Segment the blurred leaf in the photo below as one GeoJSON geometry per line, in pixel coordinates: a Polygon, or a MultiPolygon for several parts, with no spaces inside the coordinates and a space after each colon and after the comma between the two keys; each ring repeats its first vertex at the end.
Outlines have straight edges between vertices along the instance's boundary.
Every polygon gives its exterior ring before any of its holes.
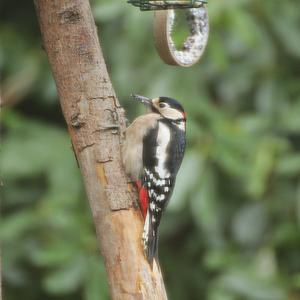
{"type": "Polygon", "coordinates": [[[281,175],[286,176],[294,176],[299,174],[300,170],[300,154],[288,153],[288,155],[280,157],[282,158],[280,159],[279,159],[276,167],[276,171],[281,175]]]}
{"type": "Polygon", "coordinates": [[[256,153],[254,153],[254,158],[250,176],[249,179],[249,184],[248,189],[250,194],[252,194],[254,198],[258,198],[262,196],[266,191],[268,184],[268,180],[269,180],[274,167],[276,158],[277,152],[285,148],[285,144],[284,141],[277,139],[272,139],[268,138],[270,139],[265,139],[261,141],[257,148],[256,153]]]}
{"type": "Polygon", "coordinates": [[[287,296],[285,292],[278,283],[265,282],[259,279],[255,278],[255,275],[249,272],[241,270],[232,270],[222,276],[220,280],[220,283],[227,291],[231,291],[243,298],[249,299],[262,300],[284,300],[287,296]]]}
{"type": "Polygon", "coordinates": [[[77,260],[72,261],[70,264],[66,265],[60,269],[58,269],[52,272],[47,277],[44,281],[45,288],[51,293],[56,294],[63,294],[73,292],[79,288],[83,277],[84,277],[85,264],[82,257],[78,257],[77,260]]]}
{"type": "Polygon", "coordinates": [[[200,157],[195,154],[197,153],[186,153],[185,157],[177,177],[175,187],[169,207],[170,209],[175,211],[183,208],[187,194],[196,187],[200,175],[203,171],[203,163],[200,157]]]}
{"type": "Polygon", "coordinates": [[[0,233],[0,240],[3,242],[7,242],[21,238],[21,237],[24,233],[25,232],[33,228],[36,224],[34,216],[32,212],[33,211],[24,211],[18,213],[6,220],[2,220],[1,224],[0,233]]]}
{"type": "Polygon", "coordinates": [[[276,256],[275,251],[270,247],[267,247],[260,249],[257,254],[255,260],[255,266],[256,272],[260,278],[265,279],[270,279],[275,278],[275,275],[277,275],[277,271],[276,256]]]}
{"type": "Polygon", "coordinates": [[[205,170],[202,175],[201,182],[197,191],[193,196],[191,203],[191,211],[194,220],[199,227],[202,228],[209,243],[213,244],[218,245],[222,244],[222,230],[220,220],[220,213],[218,203],[219,199],[215,188],[216,184],[216,177],[213,170],[210,166],[206,166],[205,170]]]}
{"type": "Polygon", "coordinates": [[[250,247],[255,247],[258,243],[262,241],[266,232],[267,227],[268,223],[268,217],[266,209],[263,204],[251,204],[243,207],[238,211],[233,220],[232,225],[232,231],[234,239],[241,244],[250,247]]]}
{"type": "Polygon", "coordinates": [[[99,264],[99,260],[94,257],[90,257],[88,260],[88,270],[91,270],[86,278],[86,283],[84,291],[84,299],[87,300],[109,299],[108,287],[106,281],[107,280],[100,280],[100,278],[105,278],[106,276],[105,269],[103,268],[103,264],[99,264]]]}

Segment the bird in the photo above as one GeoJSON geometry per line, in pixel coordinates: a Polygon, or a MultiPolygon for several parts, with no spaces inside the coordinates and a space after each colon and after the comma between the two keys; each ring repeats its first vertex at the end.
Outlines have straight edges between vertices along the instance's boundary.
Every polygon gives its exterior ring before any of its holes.
{"type": "Polygon", "coordinates": [[[142,235],[142,242],[145,255],[150,265],[153,266],[153,259],[158,260],[158,251],[159,227],[161,219],[170,199],[175,185],[176,177],[184,156],[186,144],[186,114],[182,105],[175,99],[163,96],[151,99],[144,96],[136,95],[131,95],[133,99],[137,100],[147,106],[147,113],[137,117],[127,128],[125,132],[125,140],[122,147],[122,158],[126,173],[137,186],[139,197],[139,203],[144,222],[144,227],[142,235]]]}

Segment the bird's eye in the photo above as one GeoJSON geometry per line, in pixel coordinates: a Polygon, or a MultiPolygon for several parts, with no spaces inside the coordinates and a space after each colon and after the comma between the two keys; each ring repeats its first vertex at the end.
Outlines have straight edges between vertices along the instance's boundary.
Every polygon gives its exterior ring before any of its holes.
{"type": "Polygon", "coordinates": [[[164,108],[166,106],[165,103],[159,103],[159,107],[162,108],[164,108]]]}

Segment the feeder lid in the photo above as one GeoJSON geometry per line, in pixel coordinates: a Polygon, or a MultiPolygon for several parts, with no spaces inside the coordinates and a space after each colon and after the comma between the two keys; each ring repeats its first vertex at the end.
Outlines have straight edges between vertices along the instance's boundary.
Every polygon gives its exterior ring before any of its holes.
{"type": "Polygon", "coordinates": [[[135,6],[140,8],[141,11],[157,10],[178,9],[198,8],[203,6],[203,5],[207,3],[207,0],[164,0],[166,1],[160,0],[128,0],[127,2],[135,6]]]}

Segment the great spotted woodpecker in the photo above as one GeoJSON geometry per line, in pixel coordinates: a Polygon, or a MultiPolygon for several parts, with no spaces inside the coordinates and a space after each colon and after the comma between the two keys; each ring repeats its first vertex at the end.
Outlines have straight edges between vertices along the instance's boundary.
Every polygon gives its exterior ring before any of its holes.
{"type": "Polygon", "coordinates": [[[158,254],[158,239],[159,235],[158,228],[164,211],[172,194],[175,183],[176,176],[184,155],[186,141],[185,137],[186,123],[186,115],[184,110],[180,103],[171,98],[163,97],[152,99],[137,95],[132,95],[133,98],[145,104],[149,109],[148,113],[135,119],[126,131],[126,139],[123,146],[123,162],[127,173],[136,184],[139,192],[139,199],[141,211],[145,220],[142,240],[146,256],[150,264],[153,265],[153,258],[157,258],[158,254]]]}

